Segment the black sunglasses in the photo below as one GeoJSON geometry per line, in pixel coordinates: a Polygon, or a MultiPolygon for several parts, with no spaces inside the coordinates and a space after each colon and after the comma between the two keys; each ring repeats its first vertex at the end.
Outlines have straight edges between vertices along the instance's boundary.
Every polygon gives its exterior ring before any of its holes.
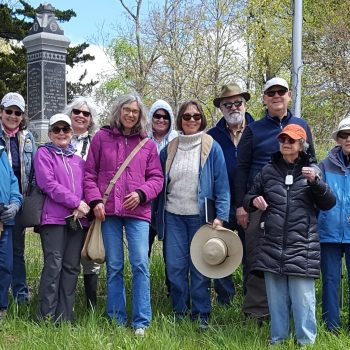
{"type": "Polygon", "coordinates": [[[87,118],[91,116],[91,113],[87,111],[82,111],[78,109],[72,109],[72,111],[74,115],[78,115],[82,114],[83,116],[87,118]]]}
{"type": "Polygon", "coordinates": [[[192,117],[195,121],[196,121],[200,120],[202,117],[202,115],[200,114],[192,114],[194,115],[188,114],[187,113],[182,115],[182,119],[186,121],[190,121],[192,117]]]}
{"type": "Polygon", "coordinates": [[[285,90],[274,90],[265,92],[264,94],[268,96],[269,97],[274,97],[277,92],[278,96],[284,96],[287,92],[287,90],[283,89],[285,90]]]}
{"type": "Polygon", "coordinates": [[[338,133],[337,136],[338,138],[343,139],[347,139],[350,135],[350,133],[338,133]]]}
{"type": "Polygon", "coordinates": [[[9,109],[5,109],[5,113],[8,115],[12,115],[13,114],[18,117],[22,116],[23,113],[21,111],[9,109]]]}
{"type": "Polygon", "coordinates": [[[61,131],[62,129],[63,133],[67,134],[71,131],[71,127],[70,126],[66,126],[62,127],[55,126],[51,128],[51,131],[55,134],[59,134],[61,131]]]}
{"type": "Polygon", "coordinates": [[[287,136],[282,136],[278,138],[279,143],[284,144],[287,140],[289,144],[293,144],[298,140],[295,140],[287,136]]]}
{"type": "Polygon", "coordinates": [[[159,114],[155,113],[154,115],[153,113],[153,118],[159,120],[162,118],[164,119],[162,120],[170,120],[170,117],[167,115],[159,114]]]}
{"type": "Polygon", "coordinates": [[[243,101],[236,101],[234,102],[227,102],[222,104],[222,106],[223,106],[228,109],[231,109],[233,105],[234,106],[237,108],[241,107],[243,103],[243,101]]]}

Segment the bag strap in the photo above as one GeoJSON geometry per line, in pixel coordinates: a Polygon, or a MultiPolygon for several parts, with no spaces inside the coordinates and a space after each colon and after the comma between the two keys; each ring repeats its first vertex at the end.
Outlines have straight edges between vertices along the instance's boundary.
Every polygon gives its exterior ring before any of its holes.
{"type": "Polygon", "coordinates": [[[144,139],[139,142],[139,143],[133,150],[125,160],[121,166],[111,180],[103,196],[103,204],[106,204],[109,195],[113,187],[122,173],[135,155],[144,145],[148,140],[148,138],[144,138],[144,139]]]}

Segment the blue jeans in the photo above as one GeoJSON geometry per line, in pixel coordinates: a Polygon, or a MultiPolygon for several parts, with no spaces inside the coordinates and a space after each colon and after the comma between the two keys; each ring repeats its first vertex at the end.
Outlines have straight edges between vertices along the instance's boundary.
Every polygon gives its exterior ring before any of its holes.
{"type": "Polygon", "coordinates": [[[16,224],[13,229],[12,239],[13,243],[13,267],[12,280],[11,285],[13,298],[19,303],[24,302],[29,303],[29,292],[26,281],[26,270],[24,257],[25,243],[25,230],[20,226],[16,224]]]}
{"type": "Polygon", "coordinates": [[[209,317],[211,309],[210,292],[210,279],[202,275],[194,266],[191,260],[190,253],[190,246],[193,236],[200,227],[200,219],[198,215],[176,215],[165,211],[165,240],[166,266],[168,276],[170,283],[170,294],[173,305],[173,310],[176,315],[185,315],[189,310],[191,301],[192,311],[192,319],[199,318],[206,321],[209,317]]]}
{"type": "Polygon", "coordinates": [[[282,275],[264,272],[265,280],[266,290],[271,320],[271,337],[272,343],[280,343],[290,337],[290,318],[292,312],[297,340],[300,345],[309,344],[313,344],[315,340],[317,331],[315,312],[316,299],[315,296],[315,283],[313,278],[302,277],[282,275]]]}
{"type": "Polygon", "coordinates": [[[4,226],[4,230],[1,234],[0,243],[0,310],[7,309],[8,305],[8,293],[12,278],[13,260],[12,230],[14,228],[11,226],[4,226]]]}
{"type": "MultiPolygon", "coordinates": [[[[322,282],[322,316],[327,328],[333,330],[341,326],[340,320],[339,301],[339,289],[341,273],[341,258],[344,251],[345,255],[348,277],[348,286],[350,282],[350,244],[325,243],[321,243],[321,260],[322,282]]],[[[350,303],[349,306],[348,327],[350,327],[350,303]]]]}
{"type": "Polygon", "coordinates": [[[110,319],[115,319],[119,325],[126,325],[127,321],[125,288],[123,275],[124,265],[123,236],[123,227],[125,227],[127,241],[128,243],[129,259],[132,270],[132,326],[135,328],[145,328],[149,326],[151,318],[150,289],[150,279],[148,261],[148,255],[149,223],[143,220],[130,218],[123,218],[115,216],[107,216],[105,221],[102,224],[102,231],[106,254],[107,280],[107,313],[110,319]]]}

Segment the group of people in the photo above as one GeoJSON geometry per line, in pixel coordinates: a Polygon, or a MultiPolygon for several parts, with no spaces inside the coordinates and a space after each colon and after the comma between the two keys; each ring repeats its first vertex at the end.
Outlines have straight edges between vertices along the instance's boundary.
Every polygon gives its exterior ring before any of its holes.
{"type": "MultiPolygon", "coordinates": [[[[107,284],[107,316],[121,326],[127,325],[126,298],[123,274],[124,266],[123,236],[125,232],[132,273],[132,309],[131,324],[137,336],[144,336],[152,318],[148,261],[155,236],[162,240],[167,285],[176,322],[190,316],[202,330],[207,329],[211,311],[210,279],[199,272],[191,260],[190,247],[194,234],[206,223],[205,210],[206,197],[214,201],[216,216],[212,223],[213,230],[222,227],[237,231],[243,245],[243,310],[245,317],[271,321],[271,344],[279,344],[290,337],[290,316],[293,315],[296,337],[300,345],[314,343],[316,335],[315,298],[315,280],[322,269],[322,292],[323,318],[328,329],[337,333],[340,327],[338,296],[341,256],[345,251],[347,264],[350,270],[349,200],[347,196],[350,155],[350,119],[344,119],[332,136],[338,144],[317,167],[310,128],[304,119],[293,116],[288,107],[291,97],[288,84],[283,78],[271,78],[262,89],[266,115],[256,122],[246,110],[251,95],[237,84],[224,85],[219,96],[212,100],[223,116],[207,133],[207,121],[201,105],[195,100],[184,101],[179,107],[176,119],[169,104],[161,99],[152,104],[148,115],[139,95],[127,94],[117,100],[110,114],[108,125],[95,132],[94,118],[97,110],[88,98],[77,98],[62,112],[51,117],[49,121],[48,142],[36,149],[32,134],[26,128],[25,101],[18,93],[5,94],[0,107],[1,128],[0,141],[1,176],[0,230],[0,318],[6,314],[10,286],[16,303],[29,302],[24,260],[24,229],[15,223],[33,171],[36,183],[46,195],[39,229],[44,257],[44,262],[39,289],[38,317],[49,322],[72,321],[75,291],[81,263],[83,268],[87,307],[96,307],[99,265],[81,258],[80,254],[92,217],[102,221],[102,233],[106,254],[107,284]],[[72,215],[81,222],[81,227],[67,226],[66,217],[72,215]],[[117,180],[112,181],[119,168],[123,169],[117,180]]],[[[236,294],[232,276],[213,280],[217,301],[227,308],[236,294]]]]}

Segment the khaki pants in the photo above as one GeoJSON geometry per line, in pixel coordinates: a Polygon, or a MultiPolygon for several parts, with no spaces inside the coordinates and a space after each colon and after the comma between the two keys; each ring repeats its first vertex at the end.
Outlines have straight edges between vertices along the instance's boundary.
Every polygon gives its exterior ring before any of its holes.
{"type": "Polygon", "coordinates": [[[256,211],[250,214],[248,227],[245,232],[246,257],[248,274],[246,287],[247,289],[243,304],[243,311],[246,315],[254,317],[261,317],[268,316],[269,312],[264,278],[255,276],[256,275],[251,274],[250,270],[252,263],[252,258],[255,256],[254,251],[257,249],[258,237],[263,234],[260,224],[261,211],[256,211]]]}

